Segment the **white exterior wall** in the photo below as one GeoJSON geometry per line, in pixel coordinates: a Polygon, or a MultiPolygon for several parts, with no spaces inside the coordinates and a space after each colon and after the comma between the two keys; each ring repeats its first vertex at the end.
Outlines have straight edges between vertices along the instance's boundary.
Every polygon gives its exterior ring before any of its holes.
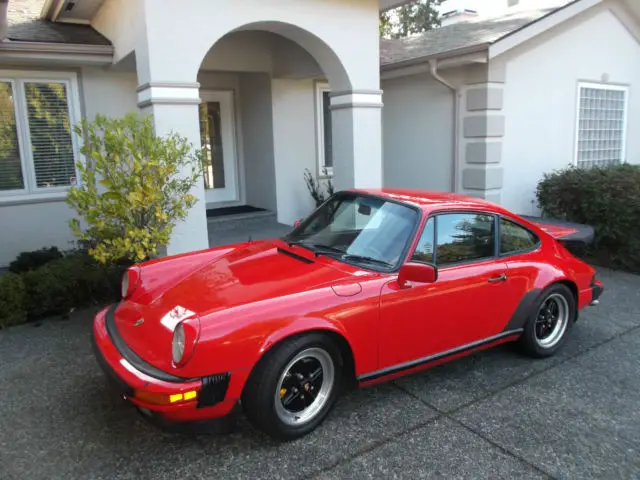
{"type": "Polygon", "coordinates": [[[309,169],[314,175],[317,170],[316,165],[317,160],[315,116],[314,81],[308,80],[273,79],[272,84],[273,112],[273,133],[275,168],[275,176],[277,192],[277,210],[278,222],[290,225],[297,219],[307,216],[315,206],[304,182],[304,169],[309,169]]]}
{"type": "MultiPolygon", "coordinates": [[[[139,0],[144,3],[145,33],[137,42],[136,49],[139,83],[151,81],[193,82],[207,53],[219,40],[233,30],[247,26],[249,30],[274,30],[296,41],[316,59],[328,76],[336,82],[335,88],[345,90],[351,88],[375,90],[379,88],[379,44],[378,35],[379,5],[377,0],[307,0],[300,7],[292,4],[283,9],[280,1],[247,0],[240,6],[235,2],[218,2],[214,4],[208,0],[190,0],[190,8],[176,10],[174,0],[139,0]],[[186,28],[176,28],[176,14],[180,15],[178,23],[186,28]]],[[[110,37],[117,49],[123,49],[122,44],[128,44],[128,35],[110,37]]],[[[103,26],[104,31],[114,30],[103,26]]]]}
{"type": "MultiPolygon", "coordinates": [[[[56,201],[39,202],[31,199],[28,203],[18,204],[16,200],[9,204],[0,202],[0,267],[7,266],[19,253],[45,247],[56,246],[61,249],[73,248],[73,238],[67,222],[75,216],[75,212],[67,205],[63,197],[56,201]]],[[[82,115],[91,119],[98,113],[115,116],[122,116],[132,109],[137,110],[136,104],[137,100],[135,91],[137,80],[134,73],[118,73],[96,68],[83,68],[79,75],[82,115]]]]}
{"type": "Polygon", "coordinates": [[[382,112],[383,132],[383,186],[391,188],[410,188],[447,191],[451,191],[452,181],[453,129],[453,106],[454,98],[450,89],[436,81],[427,73],[385,80],[382,83],[384,108],[382,112]]]}
{"type": "Polygon", "coordinates": [[[577,85],[578,81],[601,82],[607,77],[609,83],[628,85],[630,89],[626,152],[628,163],[640,163],[640,58],[640,44],[608,9],[599,8],[561,26],[558,34],[546,34],[515,51],[506,53],[507,66],[504,105],[506,120],[503,150],[504,181],[502,204],[520,214],[537,214],[535,195],[536,186],[544,173],[563,168],[574,161],[575,152],[577,85]]]}

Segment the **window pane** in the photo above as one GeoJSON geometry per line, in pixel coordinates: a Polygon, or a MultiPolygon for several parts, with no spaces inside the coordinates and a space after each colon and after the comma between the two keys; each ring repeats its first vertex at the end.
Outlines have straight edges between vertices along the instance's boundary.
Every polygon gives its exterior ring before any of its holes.
{"type": "Polygon", "coordinates": [[[324,137],[324,162],[325,167],[329,168],[333,166],[332,141],[332,126],[330,104],[330,92],[323,92],[323,105],[324,137]]]}
{"type": "Polygon", "coordinates": [[[30,137],[37,188],[48,188],[72,185],[76,183],[75,160],[74,156],[66,86],[61,83],[25,83],[25,88],[30,137]]]}
{"type": "Polygon", "coordinates": [[[444,214],[437,217],[437,242],[436,261],[439,266],[449,264],[485,258],[493,257],[495,240],[494,222],[492,215],[474,214],[444,214]]]}
{"type": "Polygon", "coordinates": [[[208,102],[200,104],[200,120],[201,142],[203,147],[205,147],[206,161],[205,175],[204,175],[206,189],[216,189],[225,188],[224,156],[222,138],[221,115],[221,107],[220,102],[208,102]]]}
{"type": "Polygon", "coordinates": [[[433,263],[434,239],[434,219],[430,218],[427,222],[413,254],[411,260],[414,261],[429,263],[433,263]]]}
{"type": "Polygon", "coordinates": [[[500,253],[503,254],[532,249],[537,245],[538,241],[537,237],[535,235],[524,228],[512,222],[505,219],[501,219],[500,228],[500,253]]]}
{"type": "Polygon", "coordinates": [[[12,84],[8,82],[0,82],[0,191],[24,189],[24,181],[21,164],[16,124],[12,84]]]}

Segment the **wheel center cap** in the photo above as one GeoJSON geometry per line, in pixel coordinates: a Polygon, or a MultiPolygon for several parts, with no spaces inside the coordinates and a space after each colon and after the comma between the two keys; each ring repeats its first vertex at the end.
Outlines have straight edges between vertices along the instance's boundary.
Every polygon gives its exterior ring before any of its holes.
{"type": "Polygon", "coordinates": [[[309,383],[305,383],[303,389],[304,387],[305,392],[308,392],[310,389],[310,385],[309,383]]]}

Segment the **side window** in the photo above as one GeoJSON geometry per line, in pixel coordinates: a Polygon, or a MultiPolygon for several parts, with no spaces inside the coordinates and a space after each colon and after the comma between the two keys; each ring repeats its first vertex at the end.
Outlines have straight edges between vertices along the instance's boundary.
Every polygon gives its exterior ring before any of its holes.
{"type": "Polygon", "coordinates": [[[538,239],[536,235],[517,224],[501,217],[500,222],[500,254],[502,255],[527,250],[534,249],[538,243],[538,239]]]}
{"type": "Polygon", "coordinates": [[[483,259],[493,257],[495,253],[495,224],[493,215],[481,214],[459,213],[461,214],[442,214],[437,216],[437,233],[436,262],[438,266],[445,266],[449,264],[483,259]]]}
{"type": "Polygon", "coordinates": [[[428,219],[411,259],[411,261],[414,261],[426,263],[433,263],[434,243],[434,229],[434,217],[428,219]]]}

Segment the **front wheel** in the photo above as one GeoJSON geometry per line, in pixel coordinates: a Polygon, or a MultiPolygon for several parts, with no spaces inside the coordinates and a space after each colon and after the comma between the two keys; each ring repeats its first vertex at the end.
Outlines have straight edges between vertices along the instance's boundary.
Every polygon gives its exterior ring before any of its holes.
{"type": "Polygon", "coordinates": [[[541,295],[530,315],[520,340],[520,345],[523,353],[536,358],[545,358],[554,355],[563,345],[569,335],[576,318],[577,311],[575,297],[569,288],[562,284],[554,284],[546,289],[541,295]]]}
{"type": "Polygon", "coordinates": [[[277,346],[260,361],[248,380],[243,394],[242,403],[246,414],[253,425],[273,437],[283,440],[291,440],[305,435],[313,430],[322,422],[333,406],[337,398],[342,379],[342,359],[339,350],[328,336],[318,333],[313,333],[285,341],[277,346]]]}

